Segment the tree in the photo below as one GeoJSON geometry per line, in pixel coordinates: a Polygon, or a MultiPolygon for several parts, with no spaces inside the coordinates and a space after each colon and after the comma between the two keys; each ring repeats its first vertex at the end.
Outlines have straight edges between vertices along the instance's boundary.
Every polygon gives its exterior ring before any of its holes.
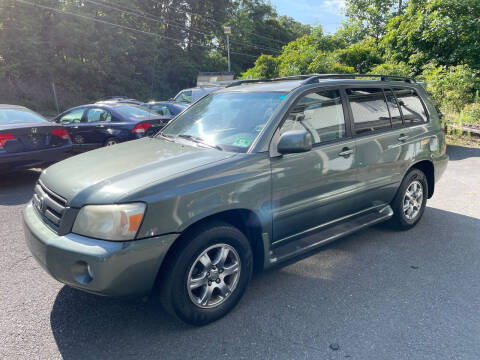
{"type": "Polygon", "coordinates": [[[383,60],[378,51],[375,44],[375,40],[372,38],[367,38],[348,47],[348,48],[339,50],[335,53],[340,63],[344,64],[353,68],[360,73],[366,73],[374,66],[382,63],[383,60]]]}
{"type": "MultiPolygon", "coordinates": [[[[356,27],[358,31],[366,36],[370,36],[374,38],[377,43],[385,31],[385,27],[389,19],[396,13],[394,5],[398,3],[394,0],[346,0],[346,15],[349,20],[348,25],[356,27]]],[[[397,12],[401,10],[402,5],[400,1],[399,5],[399,9],[397,12]]]]}
{"type": "Polygon", "coordinates": [[[381,40],[386,51],[386,56],[394,61],[402,61],[410,63],[415,69],[417,73],[421,72],[423,65],[433,61],[441,65],[452,66],[462,63],[467,64],[476,69],[480,69],[480,21],[480,2],[467,0],[418,0],[409,2],[404,14],[391,20],[386,28],[386,36],[381,40]]]}

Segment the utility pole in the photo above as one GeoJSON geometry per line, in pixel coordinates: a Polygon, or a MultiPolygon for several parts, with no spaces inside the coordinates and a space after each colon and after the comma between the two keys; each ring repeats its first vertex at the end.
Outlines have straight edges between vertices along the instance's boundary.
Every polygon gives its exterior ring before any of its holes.
{"type": "Polygon", "coordinates": [[[59,109],[58,100],[56,92],[55,84],[52,80],[52,87],[54,99],[57,112],[58,115],[59,113],[59,109]]]}
{"type": "Polygon", "coordinates": [[[228,66],[228,72],[231,72],[231,67],[230,54],[230,50],[229,35],[231,35],[231,27],[227,26],[225,26],[224,29],[224,34],[226,34],[227,38],[227,48],[228,66]]]}
{"type": "Polygon", "coordinates": [[[153,99],[154,87],[155,78],[156,62],[156,58],[154,54],[153,59],[152,77],[151,92],[150,100],[155,100],[153,99]]]}

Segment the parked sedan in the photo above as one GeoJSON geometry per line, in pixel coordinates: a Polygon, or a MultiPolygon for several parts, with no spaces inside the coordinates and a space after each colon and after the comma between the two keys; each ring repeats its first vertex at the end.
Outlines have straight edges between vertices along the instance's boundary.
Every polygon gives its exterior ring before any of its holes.
{"type": "Polygon", "coordinates": [[[189,106],[188,104],[179,102],[169,101],[166,101],[162,102],[150,102],[147,104],[145,104],[145,106],[161,115],[168,116],[172,118],[179,114],[181,112],[189,106]]]}
{"type": "Polygon", "coordinates": [[[69,135],[65,129],[61,125],[53,124],[38,114],[22,106],[8,105],[0,105],[0,172],[36,167],[43,167],[50,164],[64,159],[69,156],[72,146],[69,135]]]}
{"type": "Polygon", "coordinates": [[[116,103],[106,104],[105,103],[80,106],[70,109],[56,117],[53,121],[64,126],[67,130],[72,140],[74,151],[81,152],[104,146],[110,146],[122,142],[137,139],[149,135],[153,135],[167,124],[171,117],[162,116],[144,107],[131,104],[116,103]]]}

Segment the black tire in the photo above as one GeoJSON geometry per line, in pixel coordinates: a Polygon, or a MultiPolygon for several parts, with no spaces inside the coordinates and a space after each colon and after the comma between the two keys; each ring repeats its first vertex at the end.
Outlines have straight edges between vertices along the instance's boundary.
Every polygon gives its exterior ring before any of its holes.
{"type": "Polygon", "coordinates": [[[396,228],[400,230],[407,230],[415,226],[419,222],[423,215],[425,209],[428,196],[428,183],[425,175],[420,169],[411,169],[404,178],[400,186],[394,199],[391,204],[394,214],[390,221],[391,224],[396,228]],[[412,218],[408,217],[404,210],[404,203],[407,191],[414,182],[422,185],[422,199],[421,204],[418,208],[418,213],[412,218]]]}
{"type": "Polygon", "coordinates": [[[107,146],[111,146],[119,143],[119,142],[116,138],[112,137],[111,137],[106,140],[105,140],[104,144],[105,148],[107,146]]]}
{"type": "MultiPolygon", "coordinates": [[[[240,300],[246,289],[251,278],[253,266],[253,256],[249,242],[243,233],[236,228],[226,223],[216,223],[199,227],[182,239],[182,245],[176,248],[166,266],[168,273],[161,277],[158,284],[161,302],[166,311],[178,317],[185,322],[197,326],[205,325],[222,317],[232,310],[240,300]],[[200,304],[195,304],[187,287],[191,275],[190,272],[202,253],[213,246],[219,246],[225,244],[235,250],[232,256],[237,256],[240,260],[240,268],[234,289],[218,304],[211,308],[202,308],[200,304]]],[[[206,285],[202,285],[201,290],[206,289],[206,285]]],[[[230,278],[226,277],[225,283],[230,278]]],[[[215,252],[217,248],[210,250],[215,252]]],[[[213,282],[213,287],[217,286],[213,282]]]]}

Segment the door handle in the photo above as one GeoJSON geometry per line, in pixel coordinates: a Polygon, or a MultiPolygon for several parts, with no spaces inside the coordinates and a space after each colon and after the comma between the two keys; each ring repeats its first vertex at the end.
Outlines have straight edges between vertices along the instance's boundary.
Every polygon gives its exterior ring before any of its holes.
{"type": "Polygon", "coordinates": [[[350,156],[352,153],[353,155],[353,150],[347,147],[344,147],[340,153],[338,155],[346,158],[350,156]]]}
{"type": "Polygon", "coordinates": [[[74,126],[71,128],[76,129],[80,128],[78,127],[80,126],[74,126]]]}
{"type": "Polygon", "coordinates": [[[402,134],[398,137],[398,141],[403,141],[401,142],[408,140],[409,138],[409,136],[404,134],[402,134]]]}

